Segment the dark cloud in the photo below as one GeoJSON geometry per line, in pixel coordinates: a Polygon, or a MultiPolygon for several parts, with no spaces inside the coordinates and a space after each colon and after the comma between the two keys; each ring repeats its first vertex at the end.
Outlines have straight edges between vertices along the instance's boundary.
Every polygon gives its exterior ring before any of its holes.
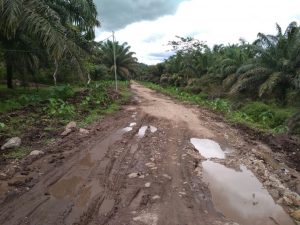
{"type": "Polygon", "coordinates": [[[175,13],[176,10],[180,2],[184,1],[186,0],[94,0],[97,6],[100,20],[102,25],[102,29],[110,31],[113,30],[117,30],[123,28],[127,25],[136,22],[144,20],[153,20],[159,17],[175,13]]]}

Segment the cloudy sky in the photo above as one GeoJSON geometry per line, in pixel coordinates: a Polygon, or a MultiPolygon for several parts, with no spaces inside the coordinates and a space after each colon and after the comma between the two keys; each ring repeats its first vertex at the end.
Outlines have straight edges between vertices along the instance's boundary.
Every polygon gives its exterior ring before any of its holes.
{"type": "Polygon", "coordinates": [[[99,18],[102,24],[101,28],[96,31],[98,41],[102,40],[109,36],[113,29],[116,33],[116,37],[119,42],[127,42],[132,48],[141,63],[154,64],[162,61],[172,54],[169,50],[168,41],[174,40],[176,36],[192,36],[202,41],[206,41],[208,45],[219,44],[237,43],[239,38],[243,38],[250,42],[254,40],[258,32],[271,34],[276,32],[275,27],[276,22],[280,24],[283,29],[292,21],[296,21],[300,24],[300,0],[191,0],[95,0],[99,13],[99,18]]]}

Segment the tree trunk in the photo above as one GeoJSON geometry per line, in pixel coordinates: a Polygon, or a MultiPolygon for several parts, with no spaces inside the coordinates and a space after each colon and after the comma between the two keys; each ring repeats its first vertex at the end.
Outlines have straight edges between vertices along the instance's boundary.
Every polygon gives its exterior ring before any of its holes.
{"type": "Polygon", "coordinates": [[[13,89],[13,68],[11,64],[9,63],[11,62],[6,62],[6,72],[7,84],[7,88],[12,89],[13,89]]]}
{"type": "Polygon", "coordinates": [[[57,83],[57,79],[56,75],[57,77],[58,67],[58,63],[56,59],[55,60],[54,62],[55,66],[55,70],[53,76],[54,84],[56,87],[57,83]]]}

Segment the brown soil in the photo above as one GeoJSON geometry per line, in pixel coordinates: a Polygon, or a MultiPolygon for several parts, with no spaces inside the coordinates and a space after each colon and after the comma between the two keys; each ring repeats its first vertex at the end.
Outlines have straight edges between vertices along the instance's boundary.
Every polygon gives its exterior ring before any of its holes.
{"type": "MultiPolygon", "coordinates": [[[[254,138],[245,137],[243,132],[221,121],[210,112],[196,107],[182,105],[169,98],[141,86],[133,82],[132,87],[135,97],[133,103],[125,107],[115,115],[108,117],[99,123],[86,127],[91,133],[83,135],[76,131],[66,137],[56,141],[44,149],[45,155],[37,157],[29,156],[20,162],[11,165],[10,169],[17,173],[10,178],[2,180],[0,186],[0,224],[6,225],[23,224],[81,224],[99,225],[103,224],[164,225],[203,224],[207,225],[228,224],[235,224],[231,219],[224,216],[217,210],[212,201],[212,197],[207,185],[201,178],[202,168],[201,163],[203,159],[190,144],[190,138],[196,137],[213,139],[223,147],[228,147],[235,151],[228,156],[227,161],[222,163],[230,167],[236,167],[241,164],[252,170],[258,178],[270,191],[277,188],[267,186],[268,177],[260,173],[266,171],[277,178],[286,189],[296,191],[299,184],[299,172],[285,165],[285,154],[279,152],[273,153],[271,148],[254,138]],[[153,126],[157,128],[156,132],[147,129],[144,137],[136,136],[142,126],[153,126]],[[125,132],[123,129],[133,122],[137,123],[130,132],[125,132]],[[281,174],[283,168],[288,169],[287,173],[281,174]]],[[[283,207],[287,210],[294,210],[298,203],[292,205],[283,203],[283,207]]],[[[279,200],[283,195],[273,196],[275,200],[279,200]]]]}

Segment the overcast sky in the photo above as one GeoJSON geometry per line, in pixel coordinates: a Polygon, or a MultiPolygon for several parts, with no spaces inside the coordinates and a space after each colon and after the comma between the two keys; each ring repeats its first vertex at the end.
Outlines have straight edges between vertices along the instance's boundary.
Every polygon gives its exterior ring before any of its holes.
{"type": "Polygon", "coordinates": [[[202,41],[206,41],[208,45],[219,44],[237,43],[239,38],[243,38],[250,42],[254,41],[258,32],[270,34],[276,33],[275,24],[277,21],[284,30],[289,23],[293,21],[300,23],[300,0],[191,0],[95,0],[99,13],[99,18],[102,24],[100,29],[96,30],[97,42],[109,36],[111,31],[115,30],[117,40],[121,42],[127,42],[132,48],[141,63],[154,64],[162,61],[172,54],[167,50],[171,48],[167,46],[168,41],[174,40],[176,36],[192,36],[202,41]]]}

